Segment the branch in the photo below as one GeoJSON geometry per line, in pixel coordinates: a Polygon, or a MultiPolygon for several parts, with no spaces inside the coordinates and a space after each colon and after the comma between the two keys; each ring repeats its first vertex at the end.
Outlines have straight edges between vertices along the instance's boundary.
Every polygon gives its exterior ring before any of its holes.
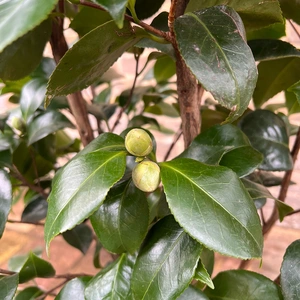
{"type": "Polygon", "coordinates": [[[291,26],[297,35],[300,40],[300,34],[297,29],[294,25],[292,21],[289,19],[288,21],[291,26]]]}
{"type": "MultiPolygon", "coordinates": [[[[82,96],[81,92],[77,92],[71,94],[67,96],[68,103],[71,111],[74,116],[76,122],[76,126],[80,135],[84,147],[94,139],[93,133],[90,122],[88,118],[86,103],[82,96]]],[[[52,32],[50,42],[54,58],[57,64],[68,50],[68,46],[63,33],[63,18],[56,17],[52,24],[52,32]]],[[[60,10],[63,11],[63,1],[60,0],[59,5],[60,10]]]]}
{"type": "Polygon", "coordinates": [[[19,220],[12,220],[8,219],[7,222],[9,223],[24,224],[28,224],[40,226],[44,226],[45,224],[41,222],[31,222],[19,220]]]}
{"type": "Polygon", "coordinates": [[[168,159],[172,150],[180,138],[182,134],[182,130],[181,127],[175,135],[173,141],[165,155],[164,160],[165,162],[168,159]]]}
{"type": "Polygon", "coordinates": [[[45,292],[38,297],[34,299],[37,300],[41,300],[45,299],[45,297],[50,295],[51,294],[57,289],[66,284],[69,280],[67,279],[65,280],[51,289],[45,292]]]}
{"type": "Polygon", "coordinates": [[[17,273],[15,272],[3,269],[0,268],[0,274],[9,275],[13,275],[17,273]]]}

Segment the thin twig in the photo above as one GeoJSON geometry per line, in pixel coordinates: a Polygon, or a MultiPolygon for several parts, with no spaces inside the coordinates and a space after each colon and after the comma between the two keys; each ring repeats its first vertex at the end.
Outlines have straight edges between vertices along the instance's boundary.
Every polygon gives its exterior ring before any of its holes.
{"type": "Polygon", "coordinates": [[[287,214],[286,217],[289,216],[296,214],[300,212],[300,209],[296,209],[298,210],[295,210],[287,214]]]}
{"type": "Polygon", "coordinates": [[[297,35],[300,40],[300,34],[297,29],[294,25],[292,21],[289,19],[288,21],[291,26],[297,35]]]}
{"type": "Polygon", "coordinates": [[[67,279],[65,280],[51,289],[45,292],[34,300],[41,300],[45,299],[45,297],[51,294],[57,289],[66,284],[69,280],[67,279]]]}
{"type": "Polygon", "coordinates": [[[11,275],[13,275],[17,273],[15,272],[3,269],[0,268],[0,274],[11,275]]]}
{"type": "Polygon", "coordinates": [[[45,224],[41,222],[31,222],[19,220],[14,220],[8,219],[7,222],[10,223],[23,224],[27,224],[40,226],[44,226],[45,224]]]}
{"type": "Polygon", "coordinates": [[[175,135],[173,141],[165,155],[164,160],[165,162],[169,157],[171,152],[178,141],[183,133],[181,127],[175,135]]]}

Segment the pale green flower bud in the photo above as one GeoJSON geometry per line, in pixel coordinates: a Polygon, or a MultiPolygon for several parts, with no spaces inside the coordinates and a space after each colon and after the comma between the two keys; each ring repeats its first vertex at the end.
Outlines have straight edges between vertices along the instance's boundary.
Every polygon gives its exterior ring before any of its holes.
{"type": "Polygon", "coordinates": [[[153,148],[152,140],[148,133],[145,130],[136,128],[137,129],[133,129],[128,132],[125,138],[125,146],[128,152],[133,155],[136,156],[141,157],[146,156],[151,153],[151,152],[153,148]]]}

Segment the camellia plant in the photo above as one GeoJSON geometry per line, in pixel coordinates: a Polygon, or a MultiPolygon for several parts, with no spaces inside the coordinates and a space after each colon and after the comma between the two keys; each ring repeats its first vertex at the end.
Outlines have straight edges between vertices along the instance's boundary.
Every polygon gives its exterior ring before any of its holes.
{"type": "Polygon", "coordinates": [[[102,248],[113,254],[114,261],[103,268],[95,259],[95,267],[101,267],[99,273],[88,276],[66,275],[64,283],[51,290],[44,290],[31,279],[55,277],[55,268],[35,251],[21,257],[12,257],[8,269],[0,269],[0,299],[44,299],[55,292],[57,299],[137,299],[211,299],[300,300],[300,240],[294,242],[287,248],[279,276],[274,282],[260,274],[244,270],[248,260],[262,257],[263,240],[276,221],[296,212],[285,201],[300,143],[300,129],[288,121],[291,115],[300,112],[300,51],[280,38],[285,36],[286,22],[300,35],[296,27],[300,22],[300,5],[298,0],[171,0],[92,0],[0,0],[0,66],[1,92],[15,107],[0,116],[0,236],[4,233],[12,205],[19,199],[26,205],[19,222],[43,225],[46,252],[51,254],[51,241],[60,234],[68,243],[85,253],[95,238],[96,242],[95,258],[102,248]],[[133,58],[135,69],[132,87],[118,92],[114,85],[117,75],[108,76],[106,72],[125,53],[133,58]],[[221,272],[212,279],[215,252],[241,259],[240,269],[221,272]],[[164,160],[157,161],[154,131],[175,135],[164,160]],[[181,119],[179,132],[163,126],[158,115],[181,119]],[[169,161],[171,151],[182,135],[185,151],[169,161]],[[266,221],[263,212],[266,199],[274,201],[274,210],[266,221]],[[66,41],[67,26],[77,33],[77,40],[72,45],[66,41]],[[274,105],[267,101],[283,90],[285,102],[274,105]],[[279,198],[274,197],[266,187],[280,185],[279,198]],[[52,50],[52,57],[43,57],[45,46],[52,50]],[[293,135],[295,142],[290,153],[289,137],[293,135]],[[274,171],[285,171],[283,178],[274,175],[274,171]],[[157,13],[164,3],[169,10],[157,13]],[[118,135],[121,119],[125,130],[118,135]],[[92,96],[87,98],[86,88],[92,96]]]}

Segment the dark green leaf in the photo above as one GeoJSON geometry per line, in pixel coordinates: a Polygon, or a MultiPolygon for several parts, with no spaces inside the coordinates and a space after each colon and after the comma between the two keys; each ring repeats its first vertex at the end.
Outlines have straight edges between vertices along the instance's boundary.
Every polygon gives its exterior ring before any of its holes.
{"type": "Polygon", "coordinates": [[[135,10],[138,18],[142,20],[150,17],[156,13],[160,8],[165,1],[166,0],[136,0],[135,6],[135,10]]]}
{"type": "Polygon", "coordinates": [[[258,167],[262,160],[262,157],[260,153],[251,147],[249,140],[241,130],[235,126],[229,124],[221,126],[216,125],[198,135],[188,148],[180,156],[194,159],[207,164],[219,164],[230,168],[234,171],[241,177],[251,173],[258,167]]]}
{"type": "Polygon", "coordinates": [[[215,286],[214,290],[207,288],[204,293],[209,297],[210,300],[228,300],[226,299],[235,300],[247,299],[256,300],[283,300],[279,289],[274,282],[262,275],[252,272],[244,270],[233,270],[220,273],[214,278],[213,282],[215,286]]]}
{"type": "Polygon", "coordinates": [[[243,24],[238,14],[231,8],[223,6],[209,8],[198,12],[189,13],[176,19],[174,26],[176,37],[181,55],[190,69],[206,90],[210,91],[216,100],[223,106],[231,110],[231,115],[227,118],[227,122],[236,120],[246,109],[250,101],[256,84],[257,76],[257,69],[250,49],[244,40],[245,34],[243,24]]]}
{"type": "Polygon", "coordinates": [[[275,23],[263,28],[256,30],[248,32],[247,33],[247,40],[262,39],[278,39],[286,35],[285,28],[285,22],[283,23],[275,23]]]}
{"type": "Polygon", "coordinates": [[[285,100],[286,98],[285,104],[288,110],[288,114],[290,115],[295,113],[299,113],[300,111],[300,105],[296,96],[295,93],[291,92],[285,91],[285,100]]]}
{"type": "Polygon", "coordinates": [[[63,128],[68,127],[74,128],[74,126],[66,117],[66,116],[61,113],[57,111],[45,111],[47,112],[41,114],[37,117],[31,122],[30,123],[28,127],[28,145],[30,145],[37,141],[58,130],[63,128]]]}
{"type": "Polygon", "coordinates": [[[70,25],[70,27],[74,30],[81,36],[85,35],[86,34],[95,28],[109,21],[111,21],[111,17],[108,12],[103,11],[89,7],[83,7],[76,16],[75,16],[70,25]]]}
{"type": "MultiPolygon", "coordinates": [[[[300,104],[300,81],[298,81],[287,89],[288,92],[293,92],[296,96],[299,106],[300,104]]],[[[300,51],[299,52],[300,54],[300,51]]]]}
{"type": "Polygon", "coordinates": [[[289,151],[287,130],[284,121],[274,113],[267,110],[257,110],[246,115],[240,122],[240,126],[242,130],[248,137],[253,147],[264,155],[264,159],[259,168],[263,170],[273,171],[288,170],[292,168],[293,164],[292,158],[289,151]]]}
{"type": "Polygon", "coordinates": [[[220,166],[210,166],[191,159],[181,158],[168,162],[160,163],[162,181],[170,209],[176,219],[185,230],[193,237],[210,249],[217,251],[223,254],[245,259],[255,257],[260,257],[263,243],[260,221],[252,200],[235,173],[230,169],[220,166]]]}
{"type": "MultiPolygon", "coordinates": [[[[49,135],[33,144],[33,146],[37,153],[43,157],[45,159],[51,162],[51,163],[55,163],[57,158],[56,156],[58,153],[60,149],[56,143],[57,139],[56,138],[56,134],[49,134],[49,135]]],[[[72,144],[71,142],[69,146],[72,144]]]]}
{"type": "Polygon", "coordinates": [[[1,185],[0,194],[0,237],[1,239],[3,233],[8,216],[9,213],[11,208],[12,202],[12,188],[9,176],[5,170],[1,169],[0,170],[0,187],[1,185]]]}
{"type": "Polygon", "coordinates": [[[126,7],[128,0],[93,0],[93,1],[101,6],[110,13],[110,14],[119,28],[123,28],[124,15],[125,13],[126,7]]]}
{"type": "Polygon", "coordinates": [[[252,51],[254,57],[256,61],[261,61],[278,59],[290,57],[300,57],[300,51],[298,50],[293,46],[289,43],[280,40],[266,39],[261,39],[257,40],[252,40],[247,43],[250,47],[252,51]]]}
{"type": "Polygon", "coordinates": [[[285,90],[295,83],[300,80],[300,57],[289,57],[276,60],[264,61],[260,62],[258,66],[258,71],[259,73],[257,85],[254,92],[253,97],[254,102],[256,107],[260,107],[264,103],[281,91],[285,90]]]}
{"type": "Polygon", "coordinates": [[[213,289],[214,289],[214,285],[210,277],[210,276],[201,260],[199,260],[197,268],[195,274],[194,279],[201,281],[203,283],[213,289]]]}
{"type": "Polygon", "coordinates": [[[12,158],[11,151],[9,150],[2,150],[4,151],[0,151],[0,168],[5,167],[11,167],[12,163],[12,158]]]}
{"type": "Polygon", "coordinates": [[[146,124],[150,124],[154,126],[158,129],[160,128],[160,126],[156,119],[148,117],[142,115],[138,115],[138,116],[133,117],[128,124],[128,127],[141,127],[146,124]]]}
{"type": "Polygon", "coordinates": [[[300,288],[299,284],[300,280],[300,262],[299,258],[300,246],[300,240],[296,240],[287,248],[284,256],[281,268],[280,281],[283,295],[285,300],[298,300],[300,297],[300,288]]]}
{"type": "Polygon", "coordinates": [[[37,78],[44,79],[48,80],[50,76],[54,70],[56,66],[56,64],[53,58],[45,57],[44,56],[40,64],[39,65],[31,75],[32,78],[37,78]]]}
{"type": "Polygon", "coordinates": [[[136,43],[141,38],[136,36],[128,22],[125,22],[123,29],[118,29],[112,20],[96,28],[82,38],[68,51],[60,62],[52,75],[48,84],[47,90],[48,100],[46,104],[48,104],[52,98],[58,95],[64,95],[86,88],[100,78],[100,77],[125,51],[136,43]],[[67,71],[68,76],[65,75],[67,71]]]}
{"type": "Polygon", "coordinates": [[[27,205],[22,214],[21,219],[24,222],[34,223],[39,221],[45,218],[47,213],[48,204],[44,197],[42,196],[38,196],[32,201],[27,205]]]}
{"type": "Polygon", "coordinates": [[[256,30],[274,23],[283,23],[283,19],[281,14],[281,10],[278,1],[258,0],[245,1],[235,0],[226,0],[228,1],[220,0],[190,0],[186,10],[190,12],[217,5],[225,4],[231,7],[238,12],[242,19],[244,24],[247,31],[251,31],[256,30]]]}
{"type": "Polygon", "coordinates": [[[72,229],[62,233],[64,239],[71,245],[79,250],[84,254],[86,254],[87,250],[88,250],[93,240],[93,233],[89,226],[85,224],[80,224],[78,225],[72,229]]]}
{"type": "Polygon", "coordinates": [[[27,259],[19,272],[19,282],[22,283],[26,282],[34,278],[44,278],[51,277],[55,275],[55,271],[51,264],[48,262],[40,258],[33,253],[30,253],[27,259]]]}
{"type": "Polygon", "coordinates": [[[102,268],[102,267],[100,263],[100,250],[102,249],[102,245],[97,239],[95,248],[94,252],[93,263],[95,268],[102,268]]]}
{"type": "Polygon", "coordinates": [[[179,115],[178,111],[176,110],[174,106],[168,103],[161,101],[160,103],[150,106],[149,106],[145,109],[145,113],[146,112],[158,115],[163,115],[174,118],[177,118],[179,115]]]}
{"type": "Polygon", "coordinates": [[[85,299],[112,299],[110,300],[120,299],[127,300],[132,299],[130,287],[130,281],[133,267],[135,259],[135,256],[123,254],[114,262],[104,269],[99,272],[88,284],[85,291],[85,299]]]}
{"type": "Polygon", "coordinates": [[[2,52],[4,48],[35,27],[45,20],[54,8],[58,0],[42,0],[38,1],[34,0],[16,0],[12,1],[1,1],[0,6],[0,29],[1,35],[0,48],[0,52],[2,52]]]}
{"type": "Polygon", "coordinates": [[[45,227],[45,240],[48,248],[52,239],[58,234],[71,229],[88,217],[102,204],[111,186],[121,179],[124,173],[126,164],[125,158],[127,153],[124,147],[124,140],[120,137],[110,133],[101,135],[87,146],[84,150],[79,153],[66,165],[60,170],[54,178],[51,194],[48,199],[49,207],[45,227]]]}
{"type": "Polygon", "coordinates": [[[299,13],[300,9],[300,2],[297,0],[279,0],[282,11],[284,16],[288,19],[293,19],[296,23],[300,24],[300,17],[299,13]]]}
{"type": "Polygon", "coordinates": [[[204,265],[210,276],[211,275],[213,271],[215,258],[214,257],[214,251],[211,250],[206,248],[203,248],[200,258],[201,258],[201,261],[204,265]]]}
{"type": "Polygon", "coordinates": [[[41,105],[43,102],[45,97],[46,87],[46,83],[45,79],[37,78],[32,80],[25,84],[22,90],[20,98],[20,108],[24,119],[26,122],[41,105]]]}
{"type": "Polygon", "coordinates": [[[192,286],[190,286],[182,293],[179,298],[176,299],[180,300],[209,300],[209,298],[200,290],[199,290],[192,286]]]}
{"type": "Polygon", "coordinates": [[[202,248],[202,246],[189,236],[176,222],[173,216],[169,215],[161,220],[152,227],[143,246],[139,252],[137,260],[135,264],[131,282],[131,286],[136,299],[176,299],[188,285],[194,275],[202,248]]]}
{"type": "Polygon", "coordinates": [[[16,300],[34,300],[39,296],[43,294],[43,291],[41,290],[37,287],[30,287],[26,288],[17,294],[17,296],[13,299],[16,300]]]}
{"type": "Polygon", "coordinates": [[[157,60],[154,66],[154,75],[157,82],[162,82],[166,81],[176,73],[176,66],[174,60],[170,57],[166,55],[157,59],[157,60]]]}
{"type": "Polygon", "coordinates": [[[87,285],[91,278],[86,276],[87,277],[83,277],[75,278],[67,283],[64,287],[55,298],[55,300],[85,300],[84,296],[84,292],[87,285]]]}
{"type": "Polygon", "coordinates": [[[105,201],[94,215],[90,218],[95,232],[103,246],[112,253],[119,253],[128,252],[132,253],[138,249],[147,233],[149,222],[149,209],[145,194],[135,187],[133,183],[125,181],[112,188],[108,194],[105,201]]]}
{"type": "MultiPolygon", "coordinates": [[[[39,64],[43,54],[44,47],[50,36],[51,32],[51,22],[52,21],[48,20],[43,22],[43,23],[15,41],[4,49],[0,56],[0,78],[5,81],[9,80],[14,81],[22,78],[30,74],[39,64]]],[[[4,32],[8,35],[8,31],[4,32]]]]}
{"type": "Polygon", "coordinates": [[[12,300],[16,292],[18,285],[18,274],[14,274],[16,275],[7,276],[0,278],[0,299],[7,300],[12,300]]]}

